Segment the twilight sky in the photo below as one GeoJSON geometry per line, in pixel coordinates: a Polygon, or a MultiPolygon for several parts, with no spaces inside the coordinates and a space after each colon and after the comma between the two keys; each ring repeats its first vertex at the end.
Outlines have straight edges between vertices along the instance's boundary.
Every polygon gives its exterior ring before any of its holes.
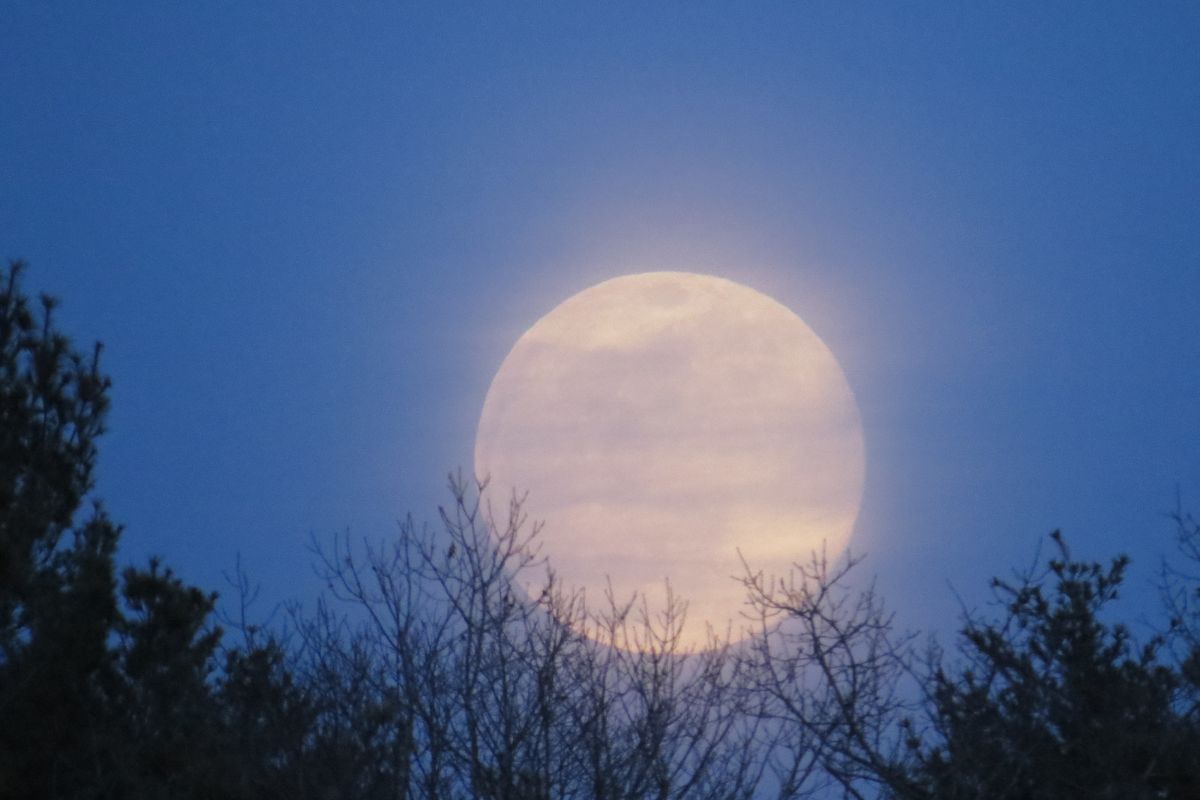
{"type": "Polygon", "coordinates": [[[434,520],[448,469],[471,466],[475,428],[492,375],[518,336],[559,302],[588,286],[631,271],[683,270],[720,275],[768,294],[798,314],[835,353],[860,405],[867,457],[863,508],[852,542],[906,626],[927,626],[984,597],[987,576],[1027,563],[1046,532],[1060,526],[1080,556],[1134,555],[1130,602],[1147,602],[1156,559],[1170,550],[1175,495],[1200,512],[1200,7],[1194,3],[542,4],[361,3],[354,13],[325,3],[116,4],[6,2],[0,10],[0,257],[28,259],[27,287],[60,295],[62,324],[82,345],[103,339],[115,402],[101,456],[99,494],[125,529],[122,558],[161,554],[189,580],[217,589],[238,552],[271,601],[315,592],[306,545],[310,533],[385,536],[404,513],[434,520]]]}

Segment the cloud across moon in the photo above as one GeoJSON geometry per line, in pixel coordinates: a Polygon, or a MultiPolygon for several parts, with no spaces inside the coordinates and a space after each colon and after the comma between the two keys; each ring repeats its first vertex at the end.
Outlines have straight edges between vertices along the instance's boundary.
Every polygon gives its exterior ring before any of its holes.
{"type": "Polygon", "coordinates": [[[857,405],[839,365],[828,348],[798,316],[766,295],[723,278],[680,272],[656,272],[619,277],[584,290],[554,308],[519,339],[498,370],[485,400],[476,438],[476,475],[490,478],[494,498],[528,491],[527,512],[545,523],[542,542],[551,565],[566,584],[585,589],[590,606],[602,602],[608,579],[619,602],[636,593],[646,596],[652,615],[666,606],[665,580],[689,604],[683,643],[702,647],[709,623],[722,633],[732,621],[736,638],[744,598],[738,549],[755,569],[781,574],[824,544],[831,556],[846,546],[859,509],[864,479],[863,437],[857,405]]]}

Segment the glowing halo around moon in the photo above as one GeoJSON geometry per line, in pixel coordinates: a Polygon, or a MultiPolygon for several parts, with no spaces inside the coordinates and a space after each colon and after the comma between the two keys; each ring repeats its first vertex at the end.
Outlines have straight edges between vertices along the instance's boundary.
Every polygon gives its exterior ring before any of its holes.
{"type": "Polygon", "coordinates": [[[850,388],[832,352],[798,316],[766,295],[722,278],[682,272],[654,272],[613,278],[570,297],[535,323],[516,343],[497,372],[485,399],[476,437],[475,471],[489,480],[493,499],[526,492],[529,517],[545,522],[541,540],[544,554],[565,585],[583,588],[591,607],[603,602],[608,579],[619,602],[639,592],[654,616],[666,606],[665,581],[688,605],[681,644],[698,648],[707,643],[708,624],[722,635],[730,623],[736,640],[745,600],[738,550],[754,569],[780,575],[824,545],[831,558],[845,549],[858,513],[864,481],[864,447],[859,412],[850,388]]]}

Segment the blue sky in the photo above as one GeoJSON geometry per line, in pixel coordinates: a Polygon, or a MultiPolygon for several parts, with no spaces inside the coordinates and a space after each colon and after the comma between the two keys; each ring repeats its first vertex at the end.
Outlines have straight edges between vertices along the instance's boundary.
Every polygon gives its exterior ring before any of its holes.
{"type": "Polygon", "coordinates": [[[0,257],[29,260],[28,286],[62,297],[61,323],[81,341],[104,340],[115,402],[101,460],[99,493],[125,529],[123,558],[160,553],[188,579],[216,588],[239,552],[269,599],[312,596],[307,537],[340,531],[384,537],[404,513],[434,520],[448,469],[469,465],[478,415],[492,374],[519,334],[566,296],[628,271],[679,269],[718,274],[768,293],[800,315],[837,354],[862,410],[867,456],[866,498],[853,543],[906,624],[925,627],[956,613],[952,586],[975,603],[989,575],[1026,563],[1045,532],[1061,526],[1081,556],[1134,555],[1133,597],[1147,603],[1154,564],[1169,550],[1175,497],[1200,510],[1200,11],[1194,3],[453,4],[359,3],[354,11],[318,3],[118,4],[7,2],[0,11],[0,257]]]}

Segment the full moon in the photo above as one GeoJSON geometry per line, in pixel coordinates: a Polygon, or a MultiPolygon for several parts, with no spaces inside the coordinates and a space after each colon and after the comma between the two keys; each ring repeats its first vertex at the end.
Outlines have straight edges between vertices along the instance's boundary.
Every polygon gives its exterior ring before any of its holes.
{"type": "Polygon", "coordinates": [[[525,509],[530,518],[543,521],[542,552],[565,586],[582,588],[591,609],[603,604],[609,581],[618,603],[641,596],[654,618],[666,608],[668,581],[674,595],[688,603],[680,644],[703,649],[710,630],[739,639],[746,605],[739,551],[752,569],[779,576],[823,547],[831,558],[845,549],[858,513],[864,483],[864,446],[859,410],[841,368],[828,347],[794,312],[762,293],[719,277],[681,272],[655,272],[618,277],[588,288],[559,304],[521,336],[502,363],[486,395],[475,441],[475,474],[489,480],[492,499],[527,493],[525,509]]]}

